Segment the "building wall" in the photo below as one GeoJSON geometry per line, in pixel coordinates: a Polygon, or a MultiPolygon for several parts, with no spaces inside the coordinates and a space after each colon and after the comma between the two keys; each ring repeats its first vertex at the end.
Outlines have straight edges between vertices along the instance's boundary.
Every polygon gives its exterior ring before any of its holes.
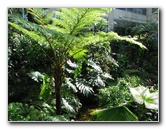
{"type": "Polygon", "coordinates": [[[152,14],[152,8],[145,8],[147,9],[143,8],[116,8],[112,10],[113,11],[109,13],[108,16],[108,21],[110,25],[110,29],[113,30],[114,30],[114,27],[116,23],[117,20],[119,24],[118,26],[122,26],[123,25],[127,22],[138,24],[143,23],[145,23],[154,19],[154,16],[152,14]],[[145,11],[146,9],[146,13],[145,11]]]}

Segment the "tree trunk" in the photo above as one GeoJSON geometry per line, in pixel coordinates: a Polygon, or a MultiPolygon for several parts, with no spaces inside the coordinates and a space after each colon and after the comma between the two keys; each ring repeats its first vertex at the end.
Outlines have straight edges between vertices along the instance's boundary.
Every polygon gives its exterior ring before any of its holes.
{"type": "Polygon", "coordinates": [[[56,101],[56,108],[57,112],[56,110],[57,115],[60,115],[61,113],[61,91],[63,76],[63,71],[61,65],[57,65],[59,66],[55,68],[54,76],[55,82],[55,87],[56,101]]]}

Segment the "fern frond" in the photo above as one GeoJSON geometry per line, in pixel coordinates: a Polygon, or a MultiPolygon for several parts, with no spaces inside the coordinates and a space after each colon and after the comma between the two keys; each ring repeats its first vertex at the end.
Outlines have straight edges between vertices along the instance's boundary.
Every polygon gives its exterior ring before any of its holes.
{"type": "Polygon", "coordinates": [[[132,44],[138,45],[140,48],[147,49],[143,44],[137,41],[136,41],[132,38],[131,38],[124,36],[119,36],[117,33],[113,32],[109,32],[107,33],[103,32],[99,32],[94,35],[93,33],[89,33],[81,37],[80,37],[82,41],[83,42],[84,42],[83,44],[89,45],[91,44],[102,43],[100,42],[104,43],[108,43],[108,41],[116,40],[119,41],[125,41],[132,44]]]}
{"type": "MultiPolygon", "coordinates": [[[[13,23],[9,21],[9,25],[26,35],[37,42],[42,46],[50,47],[55,57],[55,53],[58,54],[65,55],[65,56],[69,54],[75,58],[76,59],[82,59],[86,57],[88,50],[85,48],[93,44],[104,43],[109,44],[109,41],[114,40],[120,40],[120,41],[124,40],[131,43],[139,45],[141,48],[145,48],[142,44],[138,42],[133,40],[132,38],[122,37],[113,32],[106,33],[104,32],[100,32],[95,34],[93,33],[85,33],[81,35],[78,34],[87,27],[91,28],[93,24],[97,21],[103,20],[105,19],[100,16],[102,16],[110,10],[106,8],[73,8],[67,9],[63,8],[59,10],[61,11],[56,11],[57,16],[56,18],[52,18],[53,20],[53,24],[49,24],[45,26],[32,23],[29,22],[17,16],[11,15],[9,15],[9,19],[10,19],[18,23],[18,24],[13,23]]],[[[33,14],[37,19],[41,19],[43,21],[39,21],[43,24],[46,21],[41,18],[43,14],[40,15],[39,12],[42,10],[36,9],[29,9],[32,15],[33,14]]]]}
{"type": "Polygon", "coordinates": [[[23,28],[16,24],[9,22],[7,23],[12,26],[14,28],[27,35],[37,42],[39,41],[43,43],[44,42],[46,42],[46,39],[44,37],[40,36],[35,32],[29,31],[28,30],[23,28]]]}
{"type": "Polygon", "coordinates": [[[50,39],[49,41],[52,41],[52,44],[57,44],[53,41],[62,40],[60,41],[64,40],[64,42],[69,39],[72,39],[73,37],[69,35],[66,35],[56,31],[57,30],[51,29],[50,30],[51,26],[49,25],[44,27],[44,26],[36,24],[29,22],[26,20],[25,20],[18,16],[14,15],[9,15],[9,19],[12,20],[13,20],[18,23],[16,24],[9,21],[10,22],[8,22],[11,27],[12,25],[12,27],[26,35],[27,35],[31,38],[36,41],[44,42],[48,42],[48,38],[49,39],[50,39]]]}
{"type": "Polygon", "coordinates": [[[50,13],[49,9],[45,10],[47,9],[37,8],[27,8],[27,12],[33,16],[34,16],[34,20],[40,25],[48,25],[50,22],[55,13],[55,11],[51,11],[50,13]]]}
{"type": "Polygon", "coordinates": [[[100,16],[103,16],[105,12],[111,11],[110,9],[104,8],[86,8],[71,8],[67,9],[65,8],[61,8],[59,12],[57,13],[58,17],[53,19],[54,23],[52,23],[56,26],[59,26],[67,31],[65,32],[72,35],[76,35],[79,34],[81,30],[85,29],[85,27],[92,25],[95,21],[106,20],[100,16]]]}
{"type": "Polygon", "coordinates": [[[69,53],[73,58],[78,60],[81,59],[85,58],[87,54],[88,50],[85,48],[84,47],[80,48],[78,47],[80,46],[74,48],[70,50],[69,49],[69,53]]]}
{"type": "Polygon", "coordinates": [[[124,36],[120,36],[116,33],[114,32],[110,32],[107,34],[110,39],[113,40],[126,41],[132,44],[138,45],[139,47],[143,49],[147,49],[143,44],[137,41],[136,41],[132,38],[131,38],[124,36]]]}
{"type": "Polygon", "coordinates": [[[34,18],[38,24],[43,25],[45,24],[43,18],[42,13],[43,15],[43,12],[41,8],[27,8],[27,12],[34,16],[36,18],[34,18]]]}

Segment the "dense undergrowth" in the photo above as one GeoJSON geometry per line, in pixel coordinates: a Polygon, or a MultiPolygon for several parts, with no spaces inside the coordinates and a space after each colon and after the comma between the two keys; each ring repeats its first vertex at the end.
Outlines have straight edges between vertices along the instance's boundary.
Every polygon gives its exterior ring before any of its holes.
{"type": "Polygon", "coordinates": [[[111,9],[89,9],[75,8],[67,9],[63,8],[50,13],[48,9],[31,9],[26,9],[26,17],[21,17],[22,9],[9,9],[8,47],[8,121],[82,121],[86,120],[91,121],[158,121],[158,86],[158,28],[158,24],[154,22],[135,27],[132,31],[133,36],[137,38],[136,42],[133,38],[120,36],[116,33],[110,31],[107,22],[102,16],[107,12],[111,11],[111,9]],[[90,118],[80,118],[85,115],[90,118]],[[91,20],[86,20],[90,18],[91,16],[91,20]]]}

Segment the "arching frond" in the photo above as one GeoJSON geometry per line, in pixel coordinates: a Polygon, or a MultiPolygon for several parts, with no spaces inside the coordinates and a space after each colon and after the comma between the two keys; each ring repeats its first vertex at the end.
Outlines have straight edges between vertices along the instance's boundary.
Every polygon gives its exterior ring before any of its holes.
{"type": "Polygon", "coordinates": [[[105,13],[111,11],[111,9],[105,8],[67,8],[61,8],[59,12],[57,12],[58,18],[54,18],[54,23],[53,23],[55,26],[59,26],[69,34],[74,35],[79,34],[81,30],[85,29],[85,27],[92,25],[94,22],[102,20],[106,20],[100,16],[104,16],[105,13]]]}
{"type": "Polygon", "coordinates": [[[111,32],[107,33],[103,32],[94,33],[96,34],[90,32],[79,35],[81,31],[83,31],[87,27],[91,28],[93,24],[97,21],[104,20],[103,15],[104,15],[111,10],[110,9],[104,8],[73,8],[65,9],[67,8],[63,8],[59,10],[61,11],[57,11],[49,12],[49,11],[45,14],[43,14],[42,10],[36,9],[29,9],[29,12],[35,16],[35,18],[42,24],[37,24],[29,22],[16,15],[9,15],[9,25],[19,31],[28,36],[43,46],[46,46],[52,49],[54,55],[60,54],[66,56],[69,54],[75,58],[76,59],[81,59],[85,57],[86,57],[87,51],[86,47],[93,44],[104,43],[109,44],[109,41],[116,40],[122,41],[124,40],[131,43],[138,45],[142,48],[146,48],[145,46],[131,38],[119,36],[117,33],[111,32]],[[51,19],[52,23],[48,24],[48,22],[44,19],[51,19]],[[51,17],[53,14],[53,12],[58,16],[56,17],[51,17]]]}

